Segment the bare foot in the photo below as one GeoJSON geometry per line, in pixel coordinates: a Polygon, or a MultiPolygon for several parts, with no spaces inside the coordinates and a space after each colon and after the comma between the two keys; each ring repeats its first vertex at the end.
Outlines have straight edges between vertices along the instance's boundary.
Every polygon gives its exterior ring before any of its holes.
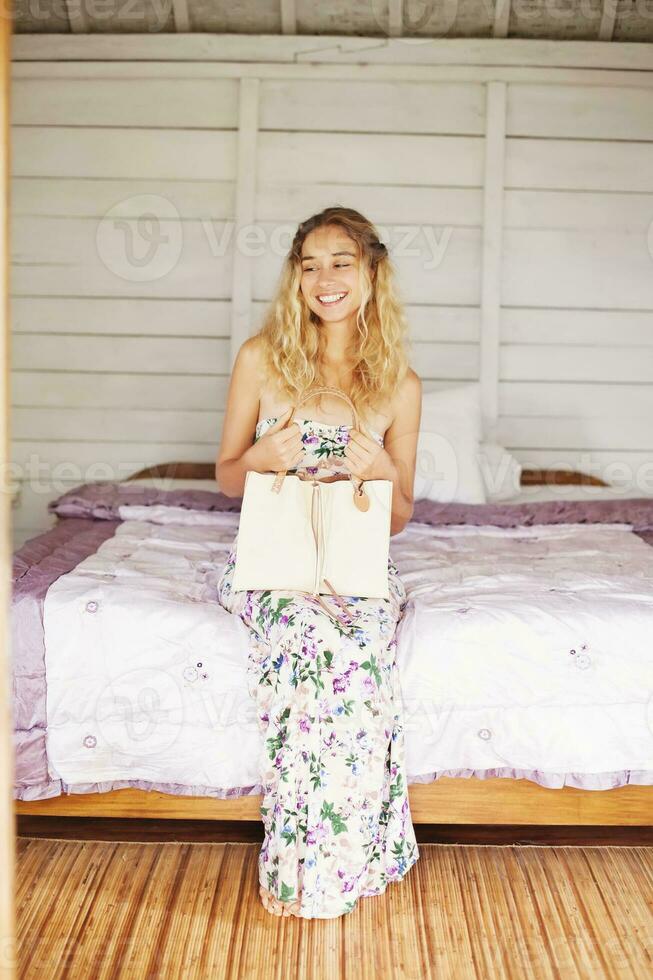
{"type": "Polygon", "coordinates": [[[278,899],[269,891],[260,884],[259,891],[262,902],[267,911],[275,915],[284,917],[291,915],[299,916],[300,903],[298,899],[291,902],[283,902],[278,899]]]}

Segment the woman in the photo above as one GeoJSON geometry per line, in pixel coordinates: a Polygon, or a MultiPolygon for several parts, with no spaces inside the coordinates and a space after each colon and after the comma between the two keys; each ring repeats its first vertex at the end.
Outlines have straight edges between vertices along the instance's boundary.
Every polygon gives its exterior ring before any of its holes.
{"type": "MultiPolygon", "coordinates": [[[[406,593],[392,559],[388,559],[389,599],[343,597],[357,628],[349,635],[310,596],[278,590],[234,592],[231,587],[237,544],[237,535],[218,586],[219,603],[242,618],[252,635],[247,674],[265,747],[262,766],[264,842],[259,857],[260,897],[273,914],[329,919],[353,910],[359,897],[379,894],[406,874],[419,855],[411,819],[405,776],[401,694],[395,657],[397,624],[406,605],[406,593]]],[[[279,288],[260,332],[242,344],[233,367],[216,470],[219,489],[229,496],[242,496],[247,470],[318,473],[320,479],[388,479],[393,481],[391,535],[400,532],[412,515],[416,448],[421,412],[421,382],[408,364],[405,348],[406,320],[396,295],[388,254],[371,224],[356,211],[336,205],[300,224],[282,271],[279,288]],[[355,405],[362,425],[356,430],[347,401],[332,395],[303,403],[291,425],[283,426],[306,389],[327,384],[343,390],[355,405]]]]}

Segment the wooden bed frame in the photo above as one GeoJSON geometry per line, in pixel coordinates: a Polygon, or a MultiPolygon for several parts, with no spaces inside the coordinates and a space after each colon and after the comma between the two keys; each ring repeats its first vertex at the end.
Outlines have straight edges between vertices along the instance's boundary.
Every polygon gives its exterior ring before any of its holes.
{"type": "MultiPolygon", "coordinates": [[[[487,779],[443,777],[433,782],[409,784],[409,797],[413,822],[421,824],[463,824],[589,826],[653,826],[653,786],[630,785],[609,790],[593,791],[572,788],[546,789],[528,780],[504,778],[487,779]]],[[[260,795],[225,799],[182,796],[129,788],[98,794],[69,794],[38,801],[15,801],[15,814],[90,817],[226,820],[260,820],[260,795]]],[[[215,479],[215,464],[172,462],[143,469],[129,478],[215,479]]],[[[577,471],[525,469],[521,475],[521,485],[607,485],[600,479],[577,471]]]]}

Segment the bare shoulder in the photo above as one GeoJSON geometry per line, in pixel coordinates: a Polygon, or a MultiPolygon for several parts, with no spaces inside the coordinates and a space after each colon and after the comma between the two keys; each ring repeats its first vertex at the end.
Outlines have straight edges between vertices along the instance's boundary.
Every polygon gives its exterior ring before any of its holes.
{"type": "Polygon", "coordinates": [[[390,416],[392,420],[385,434],[385,444],[387,448],[398,439],[403,438],[408,434],[416,434],[419,430],[421,420],[422,400],[422,383],[420,377],[413,369],[409,367],[402,381],[398,386],[390,403],[390,416]]]}
{"type": "Polygon", "coordinates": [[[414,402],[417,399],[421,398],[422,384],[420,377],[413,369],[409,367],[403,380],[399,387],[398,392],[405,398],[414,402]]]}
{"type": "Polygon", "coordinates": [[[397,388],[392,402],[393,418],[396,422],[401,418],[414,418],[415,414],[421,412],[422,388],[422,382],[419,376],[413,369],[409,367],[402,381],[397,388]]]}
{"type": "Polygon", "coordinates": [[[260,338],[256,335],[245,340],[239,348],[233,368],[233,374],[237,385],[245,384],[250,388],[255,387],[256,392],[260,393],[265,383],[263,350],[260,338]]]}
{"type": "Polygon", "coordinates": [[[262,352],[262,343],[258,335],[256,335],[246,339],[241,345],[238,351],[237,358],[243,366],[251,370],[260,371],[263,359],[262,352]]]}

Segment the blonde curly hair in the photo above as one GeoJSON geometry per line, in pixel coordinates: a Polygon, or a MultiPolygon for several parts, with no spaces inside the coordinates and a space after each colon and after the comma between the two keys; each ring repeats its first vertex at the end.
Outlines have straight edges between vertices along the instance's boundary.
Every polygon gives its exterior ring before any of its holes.
{"type": "Polygon", "coordinates": [[[319,327],[319,319],[307,305],[300,287],[302,275],[302,246],[309,233],[324,226],[339,226],[359,247],[359,279],[362,299],[357,315],[358,335],[347,353],[352,363],[352,384],[347,392],[362,419],[372,410],[380,410],[393,396],[408,371],[408,323],[397,291],[393,266],[373,224],[356,210],[337,205],[325,209],[299,224],[280,274],[277,291],[269,306],[258,334],[265,373],[276,382],[281,393],[294,404],[307,389],[325,383],[321,373],[325,348],[325,334],[319,327]]]}

